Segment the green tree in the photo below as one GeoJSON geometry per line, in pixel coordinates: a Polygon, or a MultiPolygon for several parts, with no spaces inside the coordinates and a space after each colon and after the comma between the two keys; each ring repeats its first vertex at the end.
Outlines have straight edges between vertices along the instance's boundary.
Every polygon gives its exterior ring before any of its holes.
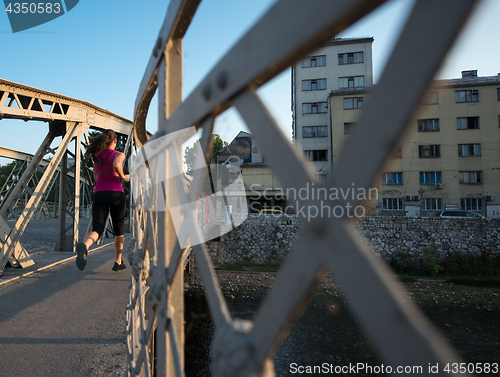
{"type": "MultiPolygon", "coordinates": [[[[210,185],[210,188],[207,187],[206,190],[212,190],[212,192],[215,192],[215,188],[213,183],[212,174],[210,167],[211,162],[216,164],[219,152],[229,144],[221,138],[218,134],[213,134],[212,149],[208,157],[205,157],[205,161],[207,165],[210,185]]],[[[193,173],[193,166],[195,161],[196,155],[202,149],[195,146],[200,146],[200,140],[197,140],[192,147],[187,147],[184,152],[184,160],[186,168],[186,174],[192,177],[193,173]]]]}
{"type": "Polygon", "coordinates": [[[14,168],[16,164],[16,161],[12,161],[11,163],[1,166],[0,167],[0,189],[3,188],[4,185],[8,178],[10,174],[14,168]]]}
{"type": "MultiPolygon", "coordinates": [[[[194,163],[197,152],[201,150],[200,145],[200,140],[197,140],[192,147],[187,147],[184,152],[184,161],[186,168],[186,174],[192,177],[194,163]]],[[[226,146],[229,144],[225,141],[223,141],[221,137],[217,134],[213,134],[212,149],[210,155],[205,160],[210,169],[210,163],[216,163],[218,157],[218,153],[226,146]]]]}

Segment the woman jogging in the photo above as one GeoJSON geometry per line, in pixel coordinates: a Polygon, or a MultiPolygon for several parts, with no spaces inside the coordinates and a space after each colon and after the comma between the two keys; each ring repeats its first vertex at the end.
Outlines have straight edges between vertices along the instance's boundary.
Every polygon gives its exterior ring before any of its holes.
{"type": "Polygon", "coordinates": [[[114,150],[117,143],[117,137],[115,132],[111,130],[107,130],[91,142],[86,151],[84,158],[87,159],[92,157],[94,161],[94,167],[93,171],[96,182],[94,190],[94,196],[92,208],[92,232],[87,235],[84,243],[78,243],[76,248],[77,254],[76,265],[82,271],[86,269],[88,248],[98,240],[105,230],[105,223],[110,212],[115,236],[114,240],[116,259],[112,269],[117,272],[126,268],[122,255],[124,240],[124,224],[126,212],[126,200],[121,181],[128,182],[130,176],[123,173],[123,163],[125,159],[125,154],[114,150]]]}

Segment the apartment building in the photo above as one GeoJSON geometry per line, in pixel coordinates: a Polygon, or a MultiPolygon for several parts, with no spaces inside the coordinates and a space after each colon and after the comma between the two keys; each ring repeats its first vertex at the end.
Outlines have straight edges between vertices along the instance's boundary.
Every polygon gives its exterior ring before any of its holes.
{"type": "MultiPolygon", "coordinates": [[[[373,185],[379,192],[379,197],[366,205],[369,214],[376,214],[418,216],[433,216],[448,207],[474,211],[488,217],[500,217],[500,75],[489,77],[477,77],[477,71],[462,71],[462,78],[435,81],[423,100],[417,112],[410,121],[406,132],[397,145],[373,185]]],[[[357,129],[356,122],[371,94],[369,88],[356,90],[339,88],[330,92],[328,106],[331,110],[331,140],[333,161],[340,152],[344,142],[353,132],[363,132],[357,129]]]]}
{"type": "Polygon", "coordinates": [[[365,38],[332,39],[324,46],[302,60],[292,67],[292,129],[293,141],[301,146],[307,160],[311,161],[316,172],[318,180],[325,180],[332,167],[333,150],[331,130],[331,112],[328,105],[330,92],[345,89],[356,91],[361,91],[373,85],[372,58],[372,51],[373,37],[365,38]]]}

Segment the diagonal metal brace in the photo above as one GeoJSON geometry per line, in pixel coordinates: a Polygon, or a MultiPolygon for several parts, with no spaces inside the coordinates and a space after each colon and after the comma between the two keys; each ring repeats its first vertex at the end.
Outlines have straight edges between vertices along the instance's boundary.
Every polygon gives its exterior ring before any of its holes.
{"type": "Polygon", "coordinates": [[[46,189],[50,183],[50,181],[61,161],[62,157],[65,153],[70,142],[77,132],[80,126],[73,122],[68,124],[68,129],[59,146],[54,156],[36,188],[34,194],[29,200],[27,205],[12,230],[9,234],[4,243],[0,252],[0,273],[1,273],[12,254],[16,259],[21,256],[15,254],[16,246],[29,221],[35,212],[37,207],[41,200],[46,189]]]}

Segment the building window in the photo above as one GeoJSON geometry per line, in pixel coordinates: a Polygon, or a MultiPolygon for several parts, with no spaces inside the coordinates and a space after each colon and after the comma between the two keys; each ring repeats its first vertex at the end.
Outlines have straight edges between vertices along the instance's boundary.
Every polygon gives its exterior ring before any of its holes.
{"type": "Polygon", "coordinates": [[[304,126],[303,129],[303,138],[327,137],[327,126],[304,126]]]}
{"type": "Polygon", "coordinates": [[[402,210],[404,209],[403,204],[403,199],[395,198],[383,198],[383,209],[386,210],[402,210]]]}
{"type": "Polygon", "coordinates": [[[497,100],[500,101],[500,88],[497,88],[497,100]]]}
{"type": "Polygon", "coordinates": [[[349,98],[344,98],[344,109],[359,109],[363,108],[363,97],[353,97],[349,98]]]}
{"type": "Polygon", "coordinates": [[[459,144],[458,147],[458,155],[461,156],[481,156],[481,145],[479,144],[459,144]]]}
{"type": "Polygon", "coordinates": [[[479,129],[479,117],[460,117],[458,118],[457,119],[457,128],[458,130],[465,129],[479,129]]]}
{"type": "Polygon", "coordinates": [[[421,209],[424,210],[442,210],[442,199],[440,198],[426,198],[421,200],[421,209]]]}
{"type": "Polygon", "coordinates": [[[327,150],[306,150],[304,152],[308,161],[327,161],[327,150]]]}
{"type": "Polygon", "coordinates": [[[431,184],[442,183],[441,180],[441,172],[420,172],[420,184],[431,184]]]}
{"type": "Polygon", "coordinates": [[[325,78],[320,79],[302,80],[302,90],[305,91],[318,90],[322,90],[326,89],[326,78],[325,78]]]}
{"type": "Polygon", "coordinates": [[[462,210],[482,211],[483,209],[483,201],[482,199],[468,198],[464,198],[462,199],[461,200],[461,206],[462,210]]]}
{"type": "Polygon", "coordinates": [[[344,135],[349,135],[353,133],[354,133],[356,127],[356,123],[352,123],[352,122],[350,123],[344,123],[344,135]]]}
{"type": "Polygon", "coordinates": [[[362,63],[364,62],[364,53],[362,52],[353,52],[355,53],[350,53],[338,54],[338,64],[341,65],[347,64],[362,63]]]}
{"type": "Polygon", "coordinates": [[[419,158],[425,158],[440,157],[440,145],[419,145],[419,158]]]}
{"type": "Polygon", "coordinates": [[[303,103],[302,106],[303,114],[307,114],[326,113],[327,111],[327,103],[325,102],[319,102],[317,103],[303,103]]]}
{"type": "Polygon", "coordinates": [[[417,120],[418,127],[418,131],[420,132],[424,132],[439,131],[439,119],[419,119],[421,120],[417,120]]]}
{"type": "Polygon", "coordinates": [[[327,177],[328,177],[326,173],[323,174],[319,173],[317,174],[315,174],[316,180],[317,182],[322,183],[326,183],[327,181],[327,177]]]}
{"type": "Polygon", "coordinates": [[[482,183],[482,172],[480,171],[460,171],[459,173],[460,183],[465,184],[478,184],[482,183]]]}
{"type": "Polygon", "coordinates": [[[339,77],[339,87],[342,88],[347,88],[364,87],[364,76],[353,76],[351,77],[339,77]]]}
{"type": "Polygon", "coordinates": [[[390,157],[395,158],[402,158],[402,146],[400,145],[394,148],[390,157]]]}
{"type": "Polygon", "coordinates": [[[456,91],[455,94],[456,99],[456,103],[474,102],[478,102],[478,90],[476,89],[477,90],[472,90],[456,91]]]}
{"type": "Polygon", "coordinates": [[[422,101],[422,105],[425,105],[438,104],[438,93],[436,92],[430,92],[432,93],[427,93],[424,97],[422,101]]]}
{"type": "Polygon", "coordinates": [[[395,173],[383,173],[382,176],[382,183],[385,184],[392,184],[394,185],[403,183],[402,176],[403,173],[401,172],[397,172],[395,173]]]}
{"type": "Polygon", "coordinates": [[[311,67],[315,67],[326,66],[326,55],[322,55],[318,56],[315,56],[307,57],[302,60],[302,67],[304,68],[311,67]]]}

